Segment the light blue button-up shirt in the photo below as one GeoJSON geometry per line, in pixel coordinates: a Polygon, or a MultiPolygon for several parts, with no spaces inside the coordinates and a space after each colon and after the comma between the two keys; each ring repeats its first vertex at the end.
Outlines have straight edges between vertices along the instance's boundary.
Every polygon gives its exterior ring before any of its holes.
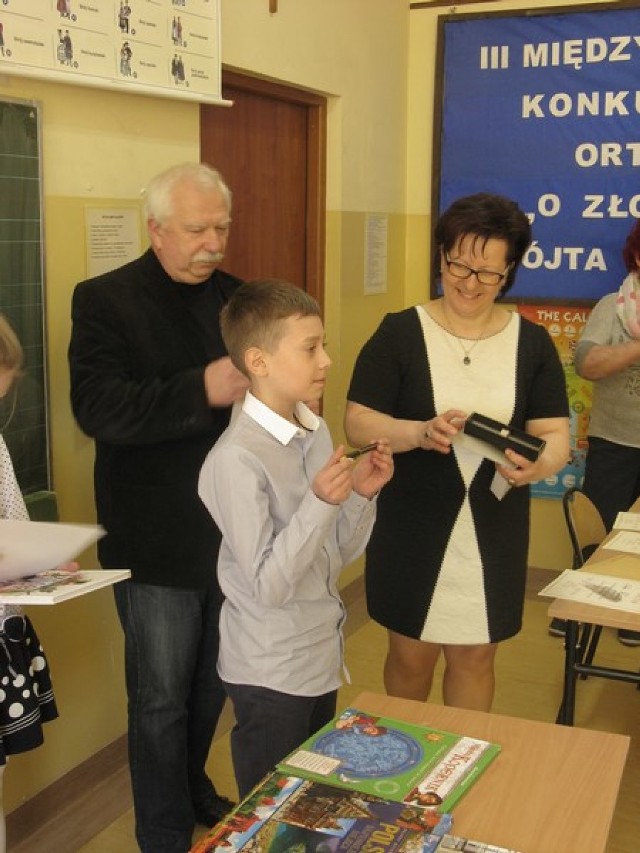
{"type": "Polygon", "coordinates": [[[327,425],[302,403],[297,404],[296,415],[300,428],[278,415],[248,392],[241,410],[209,453],[200,472],[199,493],[223,535],[218,562],[218,577],[225,599],[221,610],[219,672],[223,681],[264,687],[294,695],[319,696],[340,686],[343,660],[342,627],[346,614],[336,585],[340,570],[363,551],[374,524],[376,503],[353,492],[340,507],[319,499],[310,487],[317,472],[326,464],[333,450],[327,425]]]}

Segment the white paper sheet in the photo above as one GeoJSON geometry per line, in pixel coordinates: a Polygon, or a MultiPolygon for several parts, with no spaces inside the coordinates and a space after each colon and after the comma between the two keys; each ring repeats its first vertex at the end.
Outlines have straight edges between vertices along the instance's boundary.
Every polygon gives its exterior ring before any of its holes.
{"type": "Polygon", "coordinates": [[[614,535],[612,538],[602,545],[604,549],[620,551],[625,553],[640,554],[640,532],[624,530],[614,535]]]}
{"type": "Polygon", "coordinates": [[[102,527],[94,525],[83,525],[54,522],[23,521],[4,519],[0,519],[0,580],[12,580],[38,574],[71,561],[87,548],[96,542],[105,532],[102,527]]]}
{"type": "Polygon", "coordinates": [[[614,529],[619,530],[640,531],[640,513],[630,512],[619,512],[614,523],[614,529]]]}
{"type": "Polygon", "coordinates": [[[460,430],[452,439],[452,444],[471,453],[481,456],[499,464],[511,468],[516,468],[517,466],[507,458],[503,451],[496,448],[487,442],[469,435],[460,430]]]}
{"type": "Polygon", "coordinates": [[[587,572],[580,570],[565,570],[553,581],[538,593],[541,596],[580,602],[610,608],[640,613],[640,581],[619,578],[587,572]]]}

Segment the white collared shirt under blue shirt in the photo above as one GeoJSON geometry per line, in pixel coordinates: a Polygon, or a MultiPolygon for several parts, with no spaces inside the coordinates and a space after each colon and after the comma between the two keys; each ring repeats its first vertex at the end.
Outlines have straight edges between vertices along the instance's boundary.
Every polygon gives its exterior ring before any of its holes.
{"type": "Polygon", "coordinates": [[[341,569],[362,553],[375,521],[375,499],[370,501],[354,492],[340,507],[319,499],[312,490],[313,479],[334,451],[326,423],[301,402],[295,408],[299,427],[284,419],[248,392],[241,410],[207,456],[200,473],[199,494],[223,534],[218,563],[219,584],[225,596],[220,619],[220,653],[218,669],[223,682],[259,686],[298,696],[319,696],[338,688],[342,682],[344,608],[336,585],[341,569]]]}

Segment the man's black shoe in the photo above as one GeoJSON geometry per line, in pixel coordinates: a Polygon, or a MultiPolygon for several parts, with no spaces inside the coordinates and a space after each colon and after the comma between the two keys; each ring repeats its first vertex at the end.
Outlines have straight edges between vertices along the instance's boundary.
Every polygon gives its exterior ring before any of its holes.
{"type": "Polygon", "coordinates": [[[194,812],[197,823],[210,828],[214,826],[224,818],[237,805],[229,799],[220,795],[216,795],[214,799],[205,807],[194,807],[194,812]]]}

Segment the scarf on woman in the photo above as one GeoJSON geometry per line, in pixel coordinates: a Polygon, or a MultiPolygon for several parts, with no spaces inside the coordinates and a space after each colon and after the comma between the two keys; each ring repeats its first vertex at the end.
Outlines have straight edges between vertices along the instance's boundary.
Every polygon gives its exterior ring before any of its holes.
{"type": "Polygon", "coordinates": [[[634,272],[628,274],[624,280],[618,292],[616,299],[616,307],[617,315],[623,327],[629,336],[635,339],[640,339],[640,275],[634,272]]]}

